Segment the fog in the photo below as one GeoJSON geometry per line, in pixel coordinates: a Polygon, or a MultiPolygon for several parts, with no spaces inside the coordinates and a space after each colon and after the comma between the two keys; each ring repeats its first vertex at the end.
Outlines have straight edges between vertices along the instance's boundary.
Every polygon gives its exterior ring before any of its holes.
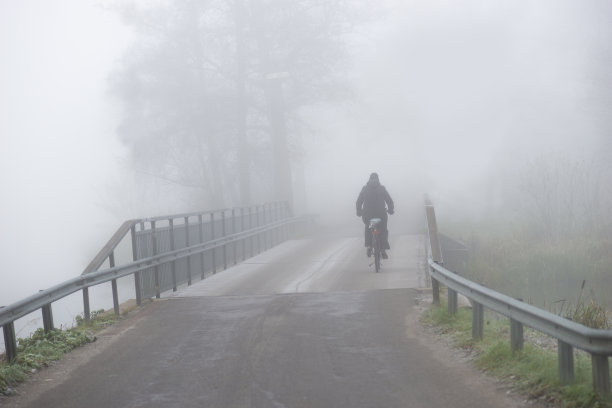
{"type": "Polygon", "coordinates": [[[448,218],[474,215],[507,198],[504,186],[539,160],[551,163],[570,161],[597,164],[609,175],[612,81],[608,68],[612,60],[612,5],[607,1],[416,1],[356,2],[356,15],[330,7],[330,16],[340,15],[344,24],[330,25],[329,40],[314,31],[301,37],[281,22],[274,22],[285,31],[263,35],[302,42],[303,57],[293,71],[276,65],[254,73],[260,61],[250,57],[249,35],[257,29],[245,30],[246,102],[224,97],[225,90],[238,87],[215,73],[192,74],[190,44],[200,31],[215,64],[222,66],[228,45],[214,35],[227,35],[220,13],[232,2],[217,1],[212,18],[199,16],[192,28],[186,4],[200,12],[196,2],[143,2],[133,7],[127,2],[0,0],[0,184],[2,191],[0,258],[0,306],[79,274],[124,219],[265,202],[279,198],[280,173],[292,169],[291,188],[296,211],[318,213],[322,224],[362,229],[353,205],[370,172],[376,171],[396,202],[396,215],[390,221],[390,231],[417,231],[423,194],[428,194],[448,218]],[[282,82],[287,152],[279,154],[263,127],[267,86],[279,77],[282,82]],[[243,103],[248,152],[243,156],[233,109],[243,103]],[[208,149],[198,157],[193,146],[208,149]],[[250,180],[248,193],[243,189],[244,179],[250,180]],[[203,145],[201,141],[212,134],[218,135],[203,145]],[[207,84],[193,93],[194,84],[207,84]]]}

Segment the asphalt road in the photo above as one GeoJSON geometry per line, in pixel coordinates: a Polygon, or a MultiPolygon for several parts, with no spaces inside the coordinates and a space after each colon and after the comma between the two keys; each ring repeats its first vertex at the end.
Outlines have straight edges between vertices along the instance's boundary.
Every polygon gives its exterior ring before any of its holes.
{"type": "Polygon", "coordinates": [[[377,275],[369,265],[360,239],[351,237],[326,237],[289,241],[267,252],[153,303],[104,334],[99,341],[72,355],[73,361],[49,370],[48,379],[41,376],[29,395],[3,401],[9,406],[30,407],[306,407],[514,407],[520,405],[475,370],[438,345],[418,324],[420,288],[425,286],[423,236],[392,236],[391,258],[383,264],[383,271],[377,275]]]}

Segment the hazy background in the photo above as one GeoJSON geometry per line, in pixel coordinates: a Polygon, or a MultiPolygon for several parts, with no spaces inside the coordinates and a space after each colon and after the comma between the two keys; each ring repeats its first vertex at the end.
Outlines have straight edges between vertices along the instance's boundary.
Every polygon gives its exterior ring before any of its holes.
{"type": "MultiPolygon", "coordinates": [[[[287,107],[290,162],[297,210],[319,213],[324,224],[341,223],[362,229],[354,213],[354,202],[369,173],[376,170],[396,202],[396,216],[390,220],[390,231],[415,231],[424,193],[432,196],[442,220],[469,219],[491,211],[507,213],[526,196],[533,198],[538,187],[524,186],[530,175],[568,174],[584,187],[584,181],[594,182],[593,188],[569,196],[591,203],[596,199],[602,215],[609,215],[611,124],[612,3],[608,1],[420,1],[331,2],[340,8],[355,2],[362,14],[343,16],[344,22],[333,43],[321,40],[299,66],[306,73],[310,64],[342,52],[342,61],[321,67],[322,78],[342,79],[340,96],[326,94],[326,82],[312,79],[314,92],[298,87],[295,72],[285,86],[287,107]]],[[[233,118],[214,114],[223,83],[211,76],[200,103],[183,73],[182,51],[190,48],[165,39],[175,36],[188,42],[197,37],[175,18],[191,15],[187,12],[167,13],[177,4],[198,4],[194,2],[142,2],[138,7],[126,7],[129,2],[0,0],[0,181],[2,210],[0,214],[0,305],[5,305],[79,274],[124,219],[239,205],[236,183],[227,181],[229,192],[211,197],[208,190],[187,177],[198,171],[176,167],[184,158],[167,159],[167,140],[177,140],[175,147],[194,136],[182,126],[205,117],[198,135],[218,134],[221,152],[239,149],[216,123],[234,124],[233,118]],[[177,116],[194,107],[192,116],[162,123],[159,113],[176,108],[177,116]]],[[[249,169],[253,178],[251,203],[273,200],[275,180],[268,154],[272,149],[265,132],[248,132],[252,157],[249,169]]],[[[240,165],[239,155],[211,155],[227,164],[228,181],[240,165]]],[[[249,111],[257,112],[264,98],[251,83],[249,111]]],[[[197,23],[223,30],[222,18],[197,23]]],[[[248,124],[255,130],[260,117],[252,112],[248,124]]],[[[218,55],[223,55],[223,41],[212,42],[218,55]]],[[[277,36],[291,39],[291,26],[277,36]]]]}

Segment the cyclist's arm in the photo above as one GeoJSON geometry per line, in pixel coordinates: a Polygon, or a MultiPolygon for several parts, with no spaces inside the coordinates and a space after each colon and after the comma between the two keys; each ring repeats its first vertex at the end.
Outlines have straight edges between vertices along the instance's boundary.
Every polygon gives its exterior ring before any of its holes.
{"type": "Polygon", "coordinates": [[[387,207],[388,211],[392,213],[393,211],[394,213],[394,203],[392,199],[386,189],[385,187],[384,192],[384,197],[387,207]]]}
{"type": "Polygon", "coordinates": [[[362,211],[362,209],[365,198],[364,190],[361,191],[356,202],[356,209],[357,215],[360,215],[362,211]]]}

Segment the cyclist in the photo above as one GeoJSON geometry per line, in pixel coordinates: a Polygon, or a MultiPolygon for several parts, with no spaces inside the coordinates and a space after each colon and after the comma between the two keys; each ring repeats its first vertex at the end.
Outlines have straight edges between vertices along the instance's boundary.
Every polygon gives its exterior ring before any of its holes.
{"type": "Polygon", "coordinates": [[[387,213],[394,214],[394,204],[389,194],[384,186],[380,184],[379,178],[377,173],[372,173],[367,183],[362,189],[356,202],[356,215],[362,217],[365,227],[365,245],[367,248],[367,256],[371,258],[372,250],[372,237],[369,228],[369,220],[373,218],[379,218],[382,220],[380,224],[382,242],[382,250],[381,255],[384,260],[388,258],[386,251],[390,249],[388,240],[387,217],[387,213]]]}

